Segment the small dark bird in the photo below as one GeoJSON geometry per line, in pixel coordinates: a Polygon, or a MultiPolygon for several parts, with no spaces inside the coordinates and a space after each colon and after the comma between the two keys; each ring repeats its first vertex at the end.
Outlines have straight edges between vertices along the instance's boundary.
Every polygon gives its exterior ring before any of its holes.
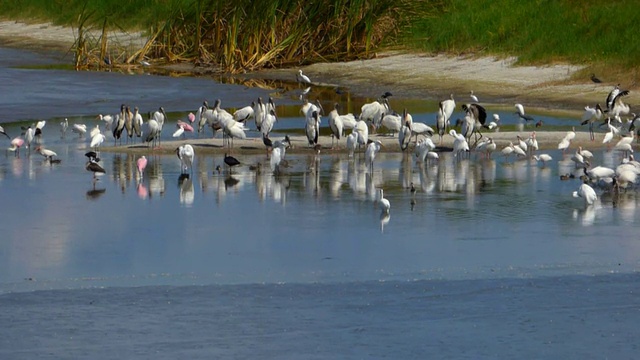
{"type": "Polygon", "coordinates": [[[393,95],[392,93],[387,91],[387,92],[384,93],[381,97],[381,98],[385,99],[393,95]]]}
{"type": "Polygon", "coordinates": [[[411,182],[410,187],[410,191],[412,195],[415,194],[416,190],[415,186],[414,186],[413,182],[411,182]]]}
{"type": "Polygon", "coordinates": [[[240,165],[240,162],[235,157],[229,156],[225,153],[224,160],[224,162],[230,169],[234,167],[235,166],[240,165]]]}
{"type": "Polygon", "coordinates": [[[542,120],[538,120],[540,121],[536,122],[535,127],[542,127],[544,123],[543,122],[542,120]]]}
{"type": "Polygon", "coordinates": [[[594,75],[596,74],[591,74],[591,77],[590,78],[592,82],[597,83],[602,83],[602,81],[598,78],[594,75]]]}

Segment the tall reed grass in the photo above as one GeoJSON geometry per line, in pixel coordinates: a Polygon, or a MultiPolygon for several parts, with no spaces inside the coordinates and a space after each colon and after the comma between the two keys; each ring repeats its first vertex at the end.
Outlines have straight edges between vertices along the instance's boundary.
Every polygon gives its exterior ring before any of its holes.
{"type": "Polygon", "coordinates": [[[47,19],[59,24],[71,24],[78,28],[79,38],[75,48],[78,64],[91,61],[87,54],[100,53],[90,58],[103,61],[107,45],[104,35],[89,43],[82,35],[88,34],[90,29],[106,31],[120,29],[145,30],[149,37],[149,42],[135,53],[125,56],[124,63],[136,62],[146,58],[163,58],[169,61],[194,61],[202,64],[219,65],[222,70],[234,73],[254,70],[259,68],[308,63],[321,60],[332,61],[370,57],[384,40],[392,38],[397,32],[404,17],[400,15],[411,0],[233,0],[132,0],[128,1],[108,0],[97,1],[81,0],[58,1],[42,0],[0,0],[5,16],[30,14],[34,19],[47,19]],[[92,43],[93,49],[82,48],[92,43]]]}

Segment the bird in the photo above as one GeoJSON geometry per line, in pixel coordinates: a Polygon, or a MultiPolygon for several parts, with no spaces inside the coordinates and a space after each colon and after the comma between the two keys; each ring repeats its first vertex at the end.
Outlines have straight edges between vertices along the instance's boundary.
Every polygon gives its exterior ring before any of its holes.
{"type": "Polygon", "coordinates": [[[147,158],[143,155],[141,157],[137,159],[136,164],[137,169],[140,180],[141,179],[143,178],[144,171],[146,167],[148,162],[147,158]]]}
{"type": "Polygon", "coordinates": [[[595,107],[585,106],[583,115],[581,120],[581,125],[589,124],[590,139],[593,141],[595,140],[595,135],[593,129],[593,125],[595,121],[601,120],[603,116],[603,112],[601,107],[599,103],[595,107]]]}
{"type": "Polygon", "coordinates": [[[296,78],[297,82],[306,85],[310,85],[312,84],[310,78],[306,75],[304,75],[302,70],[299,70],[297,74],[296,73],[296,78]]]}
{"type": "Polygon", "coordinates": [[[357,130],[353,129],[351,134],[347,135],[346,145],[348,152],[349,157],[352,158],[354,155],[356,148],[358,144],[358,135],[357,130]]]}
{"type": "Polygon", "coordinates": [[[365,153],[365,162],[372,173],[373,171],[373,167],[375,158],[377,154],[380,150],[383,145],[382,145],[381,141],[377,140],[368,144],[365,153]]]}
{"type": "Polygon", "coordinates": [[[97,133],[91,138],[90,147],[91,148],[97,150],[100,145],[105,141],[106,137],[101,133],[97,133]]]}
{"type": "Polygon", "coordinates": [[[176,153],[181,163],[181,173],[185,174],[187,170],[192,170],[192,166],[194,159],[195,152],[193,148],[190,144],[186,144],[176,148],[176,153]]]}
{"type": "Polygon", "coordinates": [[[488,129],[491,130],[497,129],[499,126],[500,118],[499,114],[494,113],[493,115],[493,119],[495,119],[487,124],[483,125],[483,127],[488,129]]]}
{"type": "Polygon", "coordinates": [[[306,118],[305,131],[308,140],[309,146],[315,146],[318,142],[319,131],[319,127],[320,119],[318,111],[313,111],[310,118],[306,118]]]}
{"type": "MultiPolygon", "coordinates": [[[[61,123],[60,121],[60,126],[61,138],[65,138],[66,133],[68,126],[68,118],[65,118],[61,123]]],[[[3,129],[2,131],[0,126],[0,133],[3,133],[3,129]]]]}
{"type": "Polygon", "coordinates": [[[381,127],[381,122],[385,115],[389,113],[389,108],[388,97],[393,94],[386,92],[382,95],[375,101],[362,105],[360,114],[358,119],[366,122],[370,122],[372,127],[372,131],[375,132],[377,128],[381,127]]]}
{"type": "Polygon", "coordinates": [[[19,152],[20,146],[21,148],[24,143],[24,141],[22,138],[18,137],[17,137],[11,140],[11,147],[10,147],[6,150],[11,151],[13,151],[15,156],[19,156],[19,152]]]}
{"type": "Polygon", "coordinates": [[[254,109],[255,105],[255,101],[254,101],[249,105],[236,110],[233,114],[233,116],[234,120],[242,122],[245,122],[250,119],[254,117],[255,112],[254,109]]]}
{"type": "Polygon", "coordinates": [[[96,180],[97,182],[97,176],[104,174],[105,174],[105,171],[103,167],[99,165],[97,161],[93,158],[90,158],[88,162],[86,163],[85,168],[87,171],[91,171],[93,174],[93,178],[94,184],[96,180]]]}
{"type": "Polygon", "coordinates": [[[286,148],[285,142],[280,142],[276,147],[275,143],[274,145],[271,156],[270,162],[270,166],[272,171],[275,175],[279,175],[280,171],[280,165],[284,159],[286,148]]]}
{"type": "Polygon", "coordinates": [[[602,83],[602,81],[598,78],[596,76],[593,72],[590,77],[591,81],[594,83],[602,83]]]}
{"type": "Polygon", "coordinates": [[[379,204],[380,208],[383,213],[388,214],[390,211],[390,203],[388,199],[384,198],[384,193],[383,189],[379,189],[379,204]]]}
{"type": "Polygon", "coordinates": [[[575,190],[572,195],[576,198],[579,197],[583,198],[585,205],[586,206],[593,205],[597,199],[597,196],[595,190],[589,185],[585,183],[582,183],[576,192],[575,190]]]}
{"type": "Polygon", "coordinates": [[[447,127],[449,126],[451,116],[456,107],[454,98],[454,94],[450,94],[450,98],[440,102],[437,116],[436,121],[436,126],[438,133],[440,137],[440,143],[442,143],[443,137],[447,127]]]}
{"type": "Polygon", "coordinates": [[[225,153],[223,162],[229,167],[231,173],[232,168],[241,164],[239,160],[232,156],[230,156],[225,153]]]}
{"type": "Polygon", "coordinates": [[[533,121],[534,119],[532,116],[525,114],[525,112],[524,108],[522,104],[517,103],[516,105],[515,103],[516,113],[518,116],[526,121],[533,121]]]}
{"type": "Polygon", "coordinates": [[[470,93],[470,98],[476,103],[480,102],[479,101],[476,95],[475,96],[473,90],[471,90],[470,93]]]}
{"type": "Polygon", "coordinates": [[[41,146],[38,146],[35,150],[44,157],[46,161],[47,159],[50,163],[54,163],[55,161],[53,158],[57,156],[57,153],[51,150],[45,148],[41,146]]]}
{"type": "Polygon", "coordinates": [[[332,149],[334,145],[334,139],[340,140],[344,127],[343,121],[338,112],[338,108],[340,107],[339,103],[334,103],[334,109],[329,114],[329,123],[330,129],[332,133],[332,149]]]}
{"type": "Polygon", "coordinates": [[[86,124],[77,124],[77,123],[72,125],[72,132],[73,132],[79,135],[79,137],[83,137],[86,133],[87,132],[87,128],[86,124]]]}
{"type": "Polygon", "coordinates": [[[552,157],[550,155],[546,154],[542,154],[538,155],[534,155],[533,157],[537,162],[542,161],[543,165],[543,167],[547,165],[545,164],[550,161],[552,161],[552,157]]]}

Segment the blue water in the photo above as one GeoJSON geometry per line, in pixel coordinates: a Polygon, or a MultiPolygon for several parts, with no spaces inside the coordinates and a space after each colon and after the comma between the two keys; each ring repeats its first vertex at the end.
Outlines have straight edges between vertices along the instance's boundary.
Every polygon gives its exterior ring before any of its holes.
{"type": "MultiPolygon", "coordinates": [[[[151,155],[143,179],[136,177],[134,155],[101,153],[106,175],[94,184],[84,166],[88,140],[57,131],[60,116],[94,125],[96,113],[118,108],[122,97],[132,96],[150,108],[175,100],[172,114],[184,114],[219,92],[236,104],[273,93],[202,79],[12,68],[6,59],[39,60],[38,55],[2,49],[15,55],[1,58],[0,75],[16,84],[22,70],[54,87],[31,99],[15,95],[16,101],[0,100],[0,109],[11,116],[4,129],[15,136],[26,119],[47,119],[43,142],[58,153],[61,164],[49,164],[38,154],[0,154],[0,308],[0,358],[19,359],[46,358],[324,358],[636,358],[638,310],[635,294],[640,244],[635,232],[637,197],[634,189],[616,198],[599,191],[600,200],[591,208],[571,196],[580,180],[560,181],[560,174],[577,173],[568,155],[550,151],[555,160],[545,167],[529,160],[481,159],[473,153],[470,159],[458,160],[443,152],[438,163],[417,165],[413,158],[394,153],[380,153],[371,174],[357,155],[355,161],[344,155],[287,155],[289,166],[277,177],[269,172],[267,155],[237,155],[244,165],[230,173],[215,171],[223,158],[198,153],[188,180],[182,179],[177,157],[151,155]],[[381,187],[391,203],[390,217],[381,216],[375,194],[381,187]],[[75,94],[68,84],[81,75],[86,77],[75,94]],[[23,114],[14,104],[22,100],[29,104],[23,114]],[[33,116],[35,109],[53,109],[44,116],[33,116]],[[414,195],[408,190],[412,182],[418,190],[414,195]]],[[[621,160],[618,153],[594,149],[597,164],[613,166],[621,160]]],[[[296,127],[302,119],[292,114],[278,125],[296,127]]],[[[414,119],[429,119],[433,113],[416,111],[414,119]]],[[[570,126],[576,120],[555,118],[559,126],[570,126]]],[[[283,96],[281,102],[295,104],[295,96],[283,96]]],[[[0,147],[8,147],[8,139],[0,140],[0,147]]]]}

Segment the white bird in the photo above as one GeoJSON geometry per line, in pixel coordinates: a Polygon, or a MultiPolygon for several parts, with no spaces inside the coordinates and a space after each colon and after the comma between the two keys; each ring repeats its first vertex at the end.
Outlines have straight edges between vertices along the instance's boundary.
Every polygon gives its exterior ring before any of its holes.
{"type": "Polygon", "coordinates": [[[410,128],[412,133],[415,137],[416,144],[417,142],[418,135],[422,135],[426,137],[430,137],[434,135],[434,129],[429,126],[421,122],[411,122],[410,128]]]}
{"type": "Polygon", "coordinates": [[[302,70],[299,70],[296,76],[297,82],[303,84],[307,85],[311,85],[312,84],[310,79],[307,75],[303,74],[302,70]]]}
{"type": "Polygon", "coordinates": [[[390,114],[385,114],[382,119],[381,122],[381,126],[384,127],[389,130],[393,134],[398,133],[403,125],[402,120],[400,115],[396,113],[392,113],[390,114]]]}
{"type": "Polygon", "coordinates": [[[135,106],[134,110],[132,122],[132,129],[134,134],[139,138],[142,136],[142,127],[144,123],[142,116],[139,112],[139,108],[135,106]]]}
{"type": "Polygon", "coordinates": [[[97,151],[97,148],[105,141],[106,137],[101,133],[97,133],[91,138],[90,147],[97,151]]]}
{"type": "Polygon", "coordinates": [[[35,130],[30,126],[29,125],[25,132],[25,141],[27,144],[27,148],[29,149],[29,153],[31,150],[31,143],[33,142],[35,134],[35,130]]]}
{"type": "Polygon", "coordinates": [[[343,133],[344,127],[343,121],[338,112],[339,103],[335,103],[334,108],[329,114],[329,123],[330,129],[332,133],[332,149],[334,145],[334,139],[340,140],[343,133]]]}
{"type": "Polygon", "coordinates": [[[456,105],[453,94],[450,94],[450,98],[439,103],[439,107],[436,121],[436,125],[438,133],[440,137],[440,143],[442,142],[443,136],[446,130],[450,123],[450,119],[455,109],[456,105]]]}
{"type": "Polygon", "coordinates": [[[159,137],[159,126],[156,120],[152,118],[147,121],[145,134],[147,134],[145,138],[145,142],[149,143],[150,146],[152,142],[155,147],[159,137]]]}
{"type": "Polygon", "coordinates": [[[408,148],[411,138],[411,130],[409,126],[409,122],[406,122],[401,128],[399,132],[398,140],[399,144],[401,150],[404,151],[408,148]]]}
{"type": "Polygon", "coordinates": [[[176,149],[176,153],[181,163],[181,173],[185,173],[188,170],[192,170],[192,166],[194,159],[195,152],[193,148],[189,143],[184,145],[180,146],[176,149]]]}
{"type": "Polygon", "coordinates": [[[96,117],[101,121],[104,121],[105,125],[105,130],[110,130],[114,119],[112,115],[104,115],[100,114],[96,117]]]}
{"type": "Polygon", "coordinates": [[[255,113],[254,109],[255,105],[255,102],[252,102],[251,105],[246,106],[242,108],[238,109],[233,113],[233,117],[235,121],[245,122],[250,119],[254,117],[255,113]]]}
{"type": "Polygon", "coordinates": [[[370,103],[364,104],[361,108],[361,112],[358,120],[366,121],[370,121],[372,124],[374,132],[380,126],[383,118],[389,111],[388,96],[392,95],[389,93],[385,93],[377,100],[370,103]]]}
{"type": "Polygon", "coordinates": [[[582,197],[584,200],[586,206],[591,205],[593,205],[597,199],[597,196],[595,191],[592,187],[587,184],[583,183],[584,184],[581,184],[578,190],[573,192],[573,197],[582,197]]]}
{"type": "Polygon", "coordinates": [[[499,114],[494,113],[493,116],[494,121],[492,121],[488,124],[485,124],[484,127],[490,130],[494,130],[494,129],[498,128],[500,119],[499,114]]]}
{"type": "Polygon", "coordinates": [[[585,106],[585,111],[582,117],[581,125],[589,124],[590,139],[595,141],[595,135],[593,130],[593,126],[595,121],[600,121],[603,116],[603,112],[601,107],[599,103],[595,107],[585,106]]]}
{"type": "Polygon", "coordinates": [[[358,121],[357,121],[353,131],[355,131],[358,135],[357,141],[359,146],[362,145],[366,145],[368,142],[369,137],[368,128],[364,120],[360,120],[358,121]]]}
{"type": "Polygon", "coordinates": [[[263,121],[261,125],[261,130],[262,135],[268,137],[268,136],[273,129],[274,126],[277,121],[275,110],[271,109],[267,114],[265,114],[263,121]]]}
{"type": "MultiPolygon", "coordinates": [[[[64,121],[60,122],[60,126],[61,136],[63,138],[65,137],[68,126],[68,119],[66,118],[65,117],[64,121]]],[[[1,132],[4,133],[4,131],[1,132]]],[[[5,134],[6,136],[6,133],[5,134]]]]}
{"type": "Polygon", "coordinates": [[[516,105],[515,103],[516,113],[518,116],[526,121],[532,121],[535,119],[531,116],[526,114],[524,108],[522,104],[517,103],[516,105]]]}
{"type": "Polygon", "coordinates": [[[320,117],[318,111],[313,111],[310,118],[306,118],[305,129],[305,133],[308,140],[309,146],[314,146],[318,143],[319,129],[320,117]]]}
{"type": "Polygon", "coordinates": [[[87,126],[84,124],[73,124],[72,127],[72,132],[73,132],[79,135],[79,137],[81,137],[85,135],[87,131],[87,126]]]}
{"type": "Polygon", "coordinates": [[[177,126],[177,128],[175,132],[172,135],[173,138],[177,138],[184,134],[184,127],[180,126],[177,126]]]}
{"type": "Polygon", "coordinates": [[[453,146],[453,150],[454,156],[458,157],[461,153],[470,151],[468,143],[466,139],[462,134],[458,134],[454,129],[450,129],[449,133],[454,139],[453,146]]]}
{"type": "Polygon", "coordinates": [[[285,155],[286,147],[284,141],[278,144],[274,144],[270,160],[270,165],[272,172],[276,175],[280,173],[280,165],[285,155]]]}
{"type": "Polygon", "coordinates": [[[533,157],[535,160],[539,162],[542,161],[543,165],[543,167],[546,166],[546,163],[551,161],[553,160],[551,156],[547,154],[542,154],[538,155],[534,155],[533,157]]]}
{"type": "Polygon", "coordinates": [[[480,102],[479,101],[476,95],[475,96],[473,90],[470,91],[470,96],[472,100],[476,103],[480,102]]]}
{"type": "Polygon", "coordinates": [[[358,134],[355,129],[353,129],[351,134],[347,136],[346,144],[349,155],[350,158],[354,156],[354,153],[358,144],[358,134]]]}
{"type": "Polygon", "coordinates": [[[41,146],[39,146],[36,148],[36,152],[37,152],[43,156],[47,160],[51,162],[53,161],[53,157],[57,156],[57,153],[51,150],[45,148],[41,146]]]}
{"type": "Polygon", "coordinates": [[[389,213],[390,211],[390,203],[388,199],[384,198],[384,194],[383,189],[380,189],[379,192],[379,206],[383,213],[389,213]]]}
{"type": "Polygon", "coordinates": [[[380,150],[382,146],[382,143],[378,140],[377,140],[368,144],[365,152],[365,165],[366,163],[371,172],[373,172],[373,167],[375,158],[377,154],[380,150]]]}
{"type": "Polygon", "coordinates": [[[96,124],[96,126],[92,129],[91,129],[89,133],[89,137],[92,138],[97,134],[101,133],[101,131],[99,125],[100,124],[96,124]]]}
{"type": "Polygon", "coordinates": [[[580,153],[581,152],[577,151],[574,154],[571,158],[571,159],[575,164],[576,168],[588,168],[589,166],[589,162],[586,160],[584,158],[580,153]]]}

